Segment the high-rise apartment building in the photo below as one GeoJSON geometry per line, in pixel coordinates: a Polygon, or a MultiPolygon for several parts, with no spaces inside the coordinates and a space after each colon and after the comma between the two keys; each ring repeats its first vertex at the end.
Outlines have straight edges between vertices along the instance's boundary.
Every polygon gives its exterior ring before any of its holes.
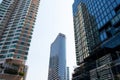
{"type": "Polygon", "coordinates": [[[33,31],[35,21],[38,8],[40,0],[2,0],[2,2],[0,4],[0,79],[5,80],[25,80],[25,78],[27,70],[27,65],[26,67],[25,63],[27,59],[28,52],[31,40],[31,36],[33,31]]]}
{"type": "Polygon", "coordinates": [[[77,67],[74,71],[72,80],[120,80],[120,64],[119,66],[120,60],[120,0],[74,0],[73,9],[74,30],[75,36],[76,55],[77,65],[80,67],[77,67]]]}
{"type": "Polygon", "coordinates": [[[55,40],[51,45],[50,57],[49,66],[48,80],[66,80],[66,46],[65,35],[60,33],[59,34],[55,40]]]}

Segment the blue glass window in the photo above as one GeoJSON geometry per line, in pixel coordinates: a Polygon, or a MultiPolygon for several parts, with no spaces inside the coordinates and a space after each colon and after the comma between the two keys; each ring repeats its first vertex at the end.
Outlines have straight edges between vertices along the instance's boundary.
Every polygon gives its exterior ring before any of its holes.
{"type": "Polygon", "coordinates": [[[103,25],[103,22],[101,20],[100,24],[102,28],[103,25]]]}
{"type": "Polygon", "coordinates": [[[104,7],[107,8],[108,6],[109,5],[105,4],[104,7]]]}
{"type": "Polygon", "coordinates": [[[104,39],[102,33],[100,36],[101,41],[105,40],[104,39]]]}
{"type": "Polygon", "coordinates": [[[114,17],[116,13],[114,12],[116,11],[112,11],[112,14],[114,17]]]}
{"type": "MultiPolygon", "coordinates": [[[[116,2],[114,2],[113,5],[114,9],[117,5],[116,2]]],[[[119,1],[120,1],[120,0],[119,0],[119,1]]]]}
{"type": "Polygon", "coordinates": [[[109,9],[106,10],[108,14],[110,11],[109,9]]]}
{"type": "Polygon", "coordinates": [[[120,0],[116,0],[118,4],[120,4],[120,0]]]}
{"type": "Polygon", "coordinates": [[[111,1],[106,1],[108,2],[108,5],[112,4],[109,2],[111,1]]]}
{"type": "Polygon", "coordinates": [[[104,13],[104,16],[108,15],[107,14],[106,10],[104,13]]]}
{"type": "Polygon", "coordinates": [[[107,1],[103,0],[103,3],[107,3],[105,2],[107,1]]]}
{"type": "Polygon", "coordinates": [[[106,22],[105,18],[104,20],[103,18],[103,24],[107,23],[106,22]]]}
{"type": "Polygon", "coordinates": [[[112,10],[113,8],[114,7],[110,6],[109,9],[112,10]]]}
{"type": "Polygon", "coordinates": [[[100,24],[98,24],[98,29],[100,29],[100,24]]]}
{"type": "Polygon", "coordinates": [[[107,23],[109,20],[108,16],[105,17],[107,23]]]}
{"type": "Polygon", "coordinates": [[[102,31],[100,35],[101,41],[105,41],[103,40],[107,39],[107,35],[105,31],[106,30],[102,31]]]}
{"type": "Polygon", "coordinates": [[[112,17],[111,13],[108,15],[110,20],[112,17]]]}
{"type": "Polygon", "coordinates": [[[115,0],[110,0],[112,4],[112,2],[115,0]]]}
{"type": "Polygon", "coordinates": [[[102,15],[101,13],[101,19],[105,18],[104,17],[103,13],[102,15]]]}

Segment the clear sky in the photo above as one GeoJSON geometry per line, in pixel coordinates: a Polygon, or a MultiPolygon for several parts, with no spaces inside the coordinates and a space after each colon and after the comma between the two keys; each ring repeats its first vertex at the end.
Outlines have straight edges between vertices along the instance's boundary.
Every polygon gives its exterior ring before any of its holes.
{"type": "Polygon", "coordinates": [[[2,1],[3,0],[0,0],[0,4],[2,1]]]}
{"type": "Polygon", "coordinates": [[[41,0],[38,13],[36,22],[34,30],[31,44],[29,52],[28,61],[27,59],[27,64],[29,67],[28,71],[27,78],[26,80],[47,80],[48,76],[49,59],[50,51],[50,46],[51,44],[55,39],[57,37],[58,33],[62,33],[66,35],[66,46],[67,62],[67,66],[71,67],[70,68],[70,76],[71,74],[73,69],[74,68],[72,67],[76,65],[75,60],[75,54],[74,39],[73,26],[72,9],[73,0],[41,0]]]}

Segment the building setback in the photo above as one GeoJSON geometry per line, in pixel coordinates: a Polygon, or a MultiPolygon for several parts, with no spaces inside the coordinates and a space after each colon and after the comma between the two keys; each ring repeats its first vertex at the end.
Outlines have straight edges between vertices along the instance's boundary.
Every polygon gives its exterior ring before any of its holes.
{"type": "Polygon", "coordinates": [[[75,38],[76,54],[76,58],[78,67],[74,69],[74,72],[72,76],[72,80],[120,80],[120,38],[120,0],[78,0],[74,0],[73,8],[73,12],[74,30],[75,38]]]}
{"type": "Polygon", "coordinates": [[[48,80],[66,80],[66,46],[65,35],[60,33],[59,34],[55,40],[51,45],[50,58],[49,63],[48,80]]]}
{"type": "Polygon", "coordinates": [[[31,37],[33,30],[35,21],[38,8],[40,0],[2,0],[2,2],[0,4],[0,79],[3,80],[25,80],[26,75],[27,71],[27,65],[26,67],[25,63],[27,59],[28,52],[31,40],[32,37],[31,37]]]}

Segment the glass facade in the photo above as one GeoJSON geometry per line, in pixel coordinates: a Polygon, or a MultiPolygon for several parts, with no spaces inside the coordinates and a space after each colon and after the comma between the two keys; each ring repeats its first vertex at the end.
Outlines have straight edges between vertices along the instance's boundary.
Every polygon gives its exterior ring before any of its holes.
{"type": "Polygon", "coordinates": [[[65,47],[66,44],[65,39],[65,35],[60,33],[55,40],[51,45],[50,58],[49,65],[49,69],[48,80],[66,80],[66,45],[65,47]]]}
{"type": "MultiPolygon", "coordinates": [[[[25,65],[25,62],[27,59],[28,52],[31,40],[33,29],[33,28],[35,21],[38,8],[39,4],[39,0],[2,0],[2,2],[0,4],[0,63],[3,67],[5,63],[6,65],[6,60],[12,60],[8,63],[15,64],[17,64],[17,61],[20,62],[21,65],[25,65]]],[[[5,73],[6,68],[4,68],[2,72],[3,73],[5,73]]]]}
{"type": "Polygon", "coordinates": [[[110,37],[119,31],[119,28],[114,26],[120,19],[119,14],[120,16],[119,11],[120,11],[119,8],[120,1],[118,0],[108,0],[110,1],[104,0],[92,0],[94,1],[90,0],[76,0],[73,5],[73,15],[76,16],[80,10],[78,7],[80,4],[85,4],[86,7],[90,15],[94,16],[95,19],[94,19],[96,23],[95,25],[100,32],[100,37],[101,41],[103,41],[110,37]],[[117,29],[118,31],[115,30],[117,29]]]}
{"type": "Polygon", "coordinates": [[[85,80],[86,80],[87,77],[87,80],[99,80],[97,79],[104,80],[119,80],[120,78],[119,74],[120,75],[119,71],[117,71],[120,57],[119,58],[120,52],[120,11],[120,0],[74,0],[73,9],[74,30],[75,36],[76,55],[77,64],[79,65],[80,70],[78,70],[72,75],[74,76],[73,80],[80,80],[78,79],[85,80]],[[117,64],[116,62],[117,60],[117,64]],[[115,65],[116,64],[118,65],[115,65]],[[84,70],[81,70],[82,69],[84,70]]]}
{"type": "Polygon", "coordinates": [[[99,42],[99,35],[96,25],[95,17],[89,13],[89,12],[86,5],[84,3],[80,3],[77,7],[79,10],[76,14],[75,12],[73,19],[74,17],[74,24],[75,40],[76,49],[77,63],[78,65],[85,60],[83,59],[87,57],[88,57],[90,53],[96,44],[97,45],[99,42]]]}
{"type": "Polygon", "coordinates": [[[67,78],[66,76],[67,79],[65,80],[70,80],[70,75],[69,77],[70,74],[69,67],[67,67],[67,78]]]}

